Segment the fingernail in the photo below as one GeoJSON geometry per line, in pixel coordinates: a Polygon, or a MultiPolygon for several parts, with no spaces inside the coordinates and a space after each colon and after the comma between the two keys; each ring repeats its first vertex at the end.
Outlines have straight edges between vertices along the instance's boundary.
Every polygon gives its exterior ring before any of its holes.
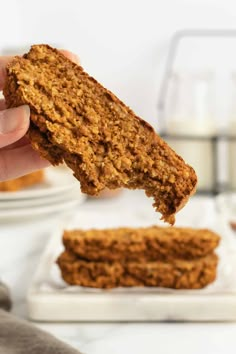
{"type": "Polygon", "coordinates": [[[25,105],[15,108],[8,109],[3,111],[0,111],[0,133],[4,134],[8,134],[17,130],[25,128],[26,127],[24,126],[29,124],[29,120],[30,112],[29,106],[25,105]]]}
{"type": "Polygon", "coordinates": [[[73,53],[72,60],[74,62],[77,64],[80,64],[80,60],[78,56],[73,53]]]}

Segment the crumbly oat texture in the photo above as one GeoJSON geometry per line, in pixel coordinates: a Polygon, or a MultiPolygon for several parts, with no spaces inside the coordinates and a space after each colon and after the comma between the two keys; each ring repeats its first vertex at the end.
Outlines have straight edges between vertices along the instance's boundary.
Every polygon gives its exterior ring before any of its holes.
{"type": "Polygon", "coordinates": [[[190,261],[178,260],[173,260],[170,262],[126,262],[122,263],[118,261],[116,262],[91,262],[80,259],[72,253],[66,251],[60,255],[57,261],[61,271],[62,277],[64,281],[71,285],[77,285],[86,287],[103,288],[126,287],[140,286],[174,288],[175,289],[200,289],[211,283],[215,280],[218,259],[216,255],[212,254],[205,257],[190,261]]]}
{"type": "Polygon", "coordinates": [[[154,206],[162,215],[164,220],[174,224],[174,214],[185,205],[190,195],[195,191],[197,180],[194,170],[189,166],[159,137],[148,123],[138,117],[113,94],[102,86],[79,66],[63,56],[60,52],[46,45],[34,45],[29,52],[22,57],[17,57],[7,66],[7,76],[4,93],[8,107],[14,107],[23,104],[29,104],[31,111],[31,124],[28,135],[34,148],[45,158],[55,165],[64,161],[74,172],[75,177],[80,181],[82,191],[91,195],[96,195],[106,187],[113,189],[123,187],[131,189],[144,189],[147,195],[154,198],[154,206]]]}
{"type": "Polygon", "coordinates": [[[123,228],[99,230],[94,229],[85,231],[81,230],[64,231],[63,238],[64,245],[67,250],[76,254],[83,259],[93,261],[134,261],[143,262],[147,261],[168,260],[175,258],[191,259],[205,256],[212,252],[218,246],[220,238],[216,233],[206,229],[178,228],[174,227],[160,227],[155,226],[146,228],[123,228]]]}
{"type": "Polygon", "coordinates": [[[44,174],[43,170],[38,170],[40,171],[33,172],[24,176],[12,180],[0,182],[0,191],[8,192],[12,192],[20,190],[30,186],[38,184],[43,182],[44,178],[44,174]]]}

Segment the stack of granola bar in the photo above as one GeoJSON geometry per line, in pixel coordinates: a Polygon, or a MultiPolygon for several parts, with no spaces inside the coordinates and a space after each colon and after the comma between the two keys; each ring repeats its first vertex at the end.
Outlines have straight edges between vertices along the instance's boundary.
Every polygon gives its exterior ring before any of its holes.
{"type": "Polygon", "coordinates": [[[219,243],[220,237],[210,230],[200,229],[154,226],[146,228],[124,228],[97,230],[93,229],[88,231],[78,230],[64,232],[63,239],[65,250],[59,257],[57,261],[63,278],[68,284],[99,288],[129,287],[136,286],[161,287],[180,289],[195,289],[202,288],[214,281],[216,277],[218,258],[214,251],[219,243]]]}

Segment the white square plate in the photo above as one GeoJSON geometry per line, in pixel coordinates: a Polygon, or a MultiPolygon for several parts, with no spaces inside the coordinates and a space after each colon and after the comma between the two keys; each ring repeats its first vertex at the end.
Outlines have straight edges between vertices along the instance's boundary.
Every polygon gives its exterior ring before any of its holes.
{"type": "MultiPolygon", "coordinates": [[[[29,317],[34,320],[43,321],[164,321],[168,320],[179,321],[229,321],[236,320],[236,242],[233,234],[226,224],[220,221],[219,215],[215,212],[214,203],[200,201],[196,203],[195,212],[191,208],[178,216],[178,226],[207,227],[219,233],[222,237],[222,242],[217,251],[220,257],[217,278],[215,282],[204,289],[198,290],[176,290],[156,288],[123,288],[108,290],[93,289],[67,285],[61,280],[59,270],[55,261],[63,248],[61,241],[63,229],[63,225],[51,235],[51,239],[43,255],[32,284],[28,293],[28,301],[29,317]]],[[[116,212],[82,211],[77,214],[70,226],[84,229],[126,226],[149,226],[157,223],[157,215],[154,211],[140,207],[133,211],[125,208],[116,212]]]]}

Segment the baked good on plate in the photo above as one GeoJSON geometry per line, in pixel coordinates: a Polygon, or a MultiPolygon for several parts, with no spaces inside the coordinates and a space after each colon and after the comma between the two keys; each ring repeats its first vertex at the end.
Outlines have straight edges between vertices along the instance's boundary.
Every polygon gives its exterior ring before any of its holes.
{"type": "Polygon", "coordinates": [[[126,227],[120,228],[106,229],[74,230],[64,231],[63,238],[63,243],[66,249],[84,259],[92,261],[115,261],[119,260],[140,261],[166,260],[175,258],[188,259],[203,257],[214,251],[214,249],[218,246],[220,239],[219,235],[208,229],[181,228],[175,227],[163,227],[154,226],[142,228],[130,228],[126,227]]]}
{"type": "Polygon", "coordinates": [[[87,261],[77,257],[75,254],[66,251],[59,256],[58,261],[62,277],[68,284],[86,287],[104,288],[144,286],[151,287],[161,287],[177,289],[200,289],[211,283],[215,280],[218,260],[216,254],[211,254],[204,257],[193,260],[182,260],[174,259],[168,262],[155,261],[151,262],[122,262],[118,261],[110,262],[99,262],[87,261]]]}
{"type": "Polygon", "coordinates": [[[165,287],[177,289],[196,289],[204,287],[216,279],[218,259],[214,252],[219,243],[220,237],[210,230],[185,228],[165,227],[124,228],[97,230],[93,229],[85,231],[79,230],[65,231],[63,237],[65,249],[57,261],[62,277],[68,284],[100,288],[143,286],[165,287]]]}
{"type": "Polygon", "coordinates": [[[0,182],[0,191],[8,192],[12,192],[20,190],[41,183],[44,181],[44,174],[43,170],[39,170],[18,178],[12,180],[0,182]]]}

